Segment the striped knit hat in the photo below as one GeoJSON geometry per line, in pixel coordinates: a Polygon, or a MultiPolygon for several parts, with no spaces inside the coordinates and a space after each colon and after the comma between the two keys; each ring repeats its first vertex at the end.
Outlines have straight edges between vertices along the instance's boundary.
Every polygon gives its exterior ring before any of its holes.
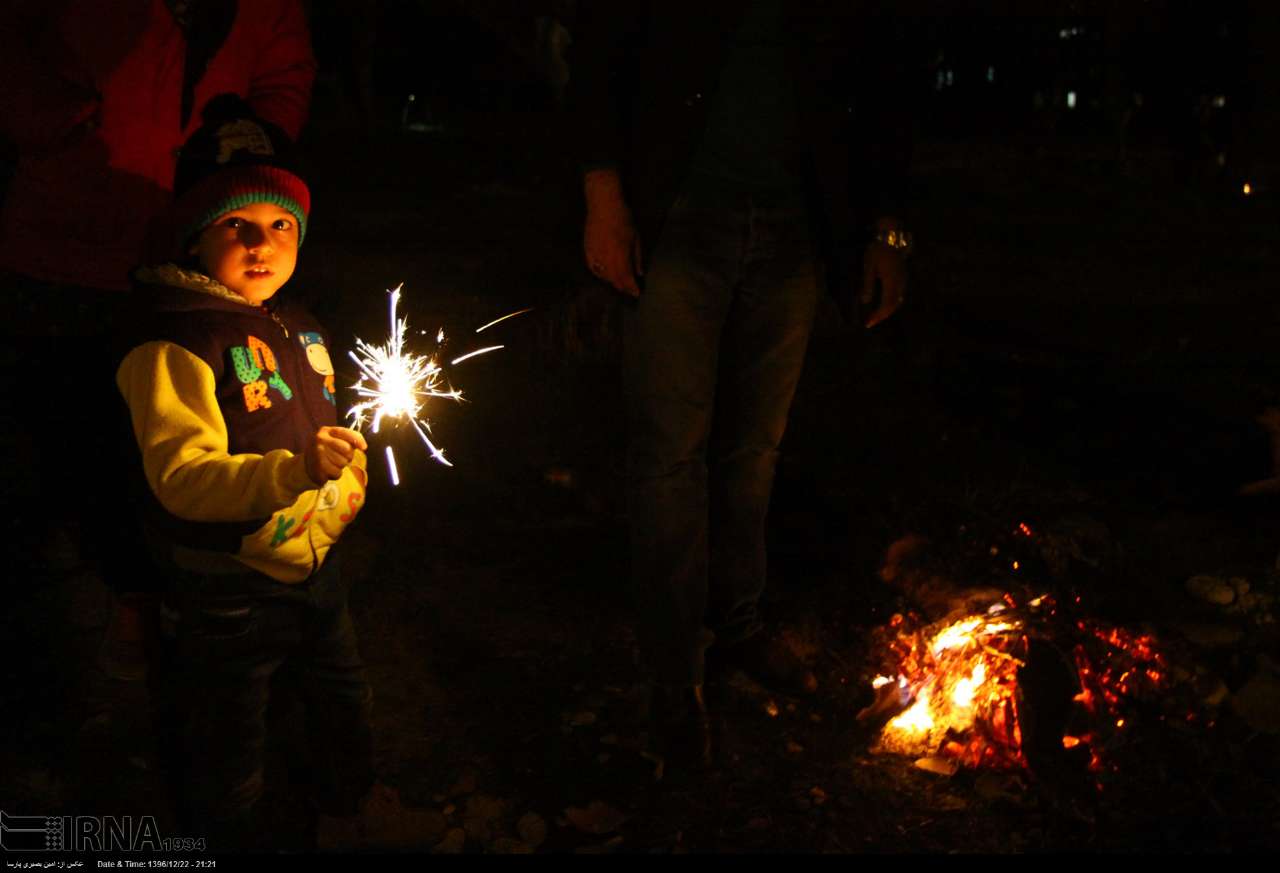
{"type": "Polygon", "coordinates": [[[311,196],[306,185],[292,170],[293,145],[285,133],[276,126],[257,117],[243,99],[233,94],[222,94],[210,100],[202,114],[203,126],[193,134],[181,150],[175,176],[174,222],[179,246],[185,248],[196,235],[222,215],[252,203],[267,202],[277,205],[294,215],[298,224],[300,246],[305,236],[311,196]]]}

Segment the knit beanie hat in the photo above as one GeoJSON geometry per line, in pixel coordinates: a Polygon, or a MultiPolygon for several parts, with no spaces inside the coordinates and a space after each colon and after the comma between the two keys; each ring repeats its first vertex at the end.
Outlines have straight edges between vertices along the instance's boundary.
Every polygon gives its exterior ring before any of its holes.
{"type": "Polygon", "coordinates": [[[308,187],[294,171],[292,142],[280,128],[255,116],[248,104],[237,95],[228,93],[212,98],[202,113],[203,126],[193,134],[180,151],[175,177],[174,221],[178,244],[184,249],[192,238],[223,214],[256,202],[272,202],[290,213],[297,219],[300,246],[305,235],[310,199],[308,187]]]}

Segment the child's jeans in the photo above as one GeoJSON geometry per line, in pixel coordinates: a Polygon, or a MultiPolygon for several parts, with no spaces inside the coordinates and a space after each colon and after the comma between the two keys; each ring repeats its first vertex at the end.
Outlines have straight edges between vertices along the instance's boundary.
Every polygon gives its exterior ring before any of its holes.
{"type": "Polygon", "coordinates": [[[354,815],[359,801],[374,781],[370,716],[372,698],[347,605],[347,589],[333,555],[323,568],[303,584],[282,584],[260,574],[205,576],[180,571],[164,605],[166,654],[161,682],[161,722],[180,823],[192,837],[206,836],[212,849],[252,848],[259,829],[254,808],[263,793],[267,706],[272,676],[288,663],[300,678],[305,697],[313,789],[317,808],[330,815],[354,815]]]}

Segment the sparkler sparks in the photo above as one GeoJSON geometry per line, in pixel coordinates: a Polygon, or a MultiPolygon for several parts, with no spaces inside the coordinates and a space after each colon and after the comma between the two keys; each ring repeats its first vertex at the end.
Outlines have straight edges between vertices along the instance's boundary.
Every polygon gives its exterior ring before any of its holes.
{"type": "Polygon", "coordinates": [[[398,486],[399,482],[399,477],[392,447],[388,445],[386,448],[386,457],[391,478],[394,486],[398,486]]]}
{"type": "MultiPolygon", "coordinates": [[[[406,420],[411,424],[434,458],[447,466],[453,466],[429,437],[430,425],[420,417],[425,400],[434,397],[458,401],[462,399],[461,392],[449,386],[435,357],[414,354],[405,350],[407,319],[396,317],[402,285],[390,292],[389,312],[390,330],[386,344],[374,346],[357,337],[354,351],[348,353],[362,375],[352,388],[361,399],[346,413],[357,431],[369,422],[373,433],[378,433],[384,419],[406,420]]],[[[399,484],[393,450],[387,446],[387,460],[394,484],[399,484]]],[[[440,330],[436,341],[443,342],[444,334],[440,330]]]]}
{"type": "Polygon", "coordinates": [[[493,351],[504,348],[504,345],[495,345],[475,350],[463,355],[451,361],[451,365],[455,365],[470,358],[493,351]]]}
{"type": "MultiPolygon", "coordinates": [[[[447,466],[453,466],[432,440],[430,424],[422,415],[423,406],[431,398],[462,401],[462,392],[449,386],[436,355],[418,355],[406,350],[407,319],[397,315],[402,285],[389,292],[389,335],[384,345],[373,345],[357,337],[354,350],[348,354],[359,370],[360,376],[353,388],[360,400],[346,412],[354,429],[361,430],[367,423],[374,434],[378,433],[384,420],[407,421],[425,445],[434,459],[447,466]]],[[[451,360],[451,366],[477,356],[503,348],[503,345],[493,345],[471,351],[451,360]]],[[[386,448],[387,465],[394,486],[400,483],[393,449],[389,444],[386,448]]],[[[477,333],[510,318],[532,311],[527,308],[503,316],[477,329],[477,333]]],[[[446,343],[445,333],[442,327],[436,334],[437,351],[446,343]]]]}
{"type": "Polygon", "coordinates": [[[476,329],[475,332],[479,333],[503,321],[532,311],[532,307],[528,307],[508,314],[498,318],[476,329]]]}

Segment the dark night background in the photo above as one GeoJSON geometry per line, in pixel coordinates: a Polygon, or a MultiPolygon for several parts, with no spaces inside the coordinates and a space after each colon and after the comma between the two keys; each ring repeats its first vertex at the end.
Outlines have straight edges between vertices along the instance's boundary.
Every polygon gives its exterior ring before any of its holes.
{"type": "MultiPolygon", "coordinates": [[[[303,145],[315,205],[294,288],[308,296],[337,338],[385,334],[385,289],[402,283],[410,326],[457,336],[515,308],[536,307],[491,333],[507,347],[453,373],[468,401],[430,416],[454,468],[400,448],[402,486],[392,489],[375,458],[371,502],[349,537],[352,606],[374,689],[379,768],[410,802],[442,811],[442,825],[466,831],[464,851],[867,851],[1222,850],[1279,848],[1280,664],[1272,609],[1277,586],[1277,497],[1237,498],[1238,486],[1273,475],[1270,435],[1255,417],[1280,402],[1276,292],[1280,166],[1280,69],[1270,57],[1280,26],[1265,2],[899,3],[918,78],[884,85],[920,102],[911,222],[918,239],[907,308],[872,333],[849,327],[831,305],[820,316],[785,446],[771,515],[771,610],[819,670],[819,695],[766,716],[767,693],[742,687],[730,715],[732,766],[707,784],[648,785],[638,749],[638,685],[627,591],[616,302],[581,266],[580,189],[561,139],[551,21],[573,30],[573,2],[314,2],[309,5],[320,72],[303,145]],[[853,716],[866,702],[868,632],[905,604],[875,573],[888,545],[910,532],[930,538],[937,567],[959,584],[1010,580],[1008,531],[1022,520],[1047,533],[1067,559],[1018,552],[1035,585],[1080,596],[1092,614],[1158,634],[1219,695],[1206,722],[1175,734],[1154,716],[1137,726],[1104,793],[1070,803],[1034,773],[931,775],[902,760],[870,755],[853,716]],[[1249,610],[1200,603],[1183,586],[1195,574],[1246,578],[1257,596],[1249,610]],[[610,807],[595,834],[564,815],[598,801],[610,807]],[[527,833],[530,812],[547,825],[545,843],[527,833]]],[[[90,564],[55,572],[4,611],[5,637],[21,656],[4,659],[1,809],[39,813],[163,814],[142,685],[109,681],[93,668],[110,601],[90,564]]],[[[298,708],[285,677],[278,698],[268,800],[284,848],[305,846],[298,708]]]]}

